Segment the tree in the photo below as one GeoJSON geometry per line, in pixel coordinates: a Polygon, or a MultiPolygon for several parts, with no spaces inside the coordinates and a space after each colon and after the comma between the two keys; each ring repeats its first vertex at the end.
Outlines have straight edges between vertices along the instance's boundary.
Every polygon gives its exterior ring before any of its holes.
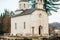
{"type": "Polygon", "coordinates": [[[51,0],[54,2],[58,2],[60,0],[51,0]]]}
{"type": "Polygon", "coordinates": [[[2,31],[2,26],[3,28],[2,23],[2,15],[1,13],[0,20],[0,35],[2,31]]]}
{"type": "Polygon", "coordinates": [[[60,0],[44,0],[44,8],[48,14],[49,15],[51,15],[51,11],[57,12],[58,9],[60,9],[59,7],[55,7],[59,5],[60,5],[60,3],[55,3],[58,2],[60,1],[60,0]]]}
{"type": "Polygon", "coordinates": [[[13,11],[11,11],[9,15],[10,17],[14,15],[15,15],[13,11]]]}
{"type": "Polygon", "coordinates": [[[9,11],[6,9],[5,9],[3,14],[5,14],[3,16],[9,15],[10,17],[14,15],[14,12],[13,11],[9,11]]]}
{"type": "Polygon", "coordinates": [[[5,33],[9,33],[10,32],[11,22],[11,16],[15,14],[14,13],[13,11],[8,11],[6,8],[3,13],[3,16],[1,17],[2,19],[2,27],[3,25],[2,31],[5,33]]]}

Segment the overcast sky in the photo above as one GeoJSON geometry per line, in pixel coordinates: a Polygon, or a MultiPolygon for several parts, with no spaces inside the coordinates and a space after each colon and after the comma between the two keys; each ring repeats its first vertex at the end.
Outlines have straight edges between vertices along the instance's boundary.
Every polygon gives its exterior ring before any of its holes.
{"type": "MultiPolygon", "coordinates": [[[[7,9],[11,11],[11,10],[14,11],[17,9],[18,9],[18,1],[20,0],[0,0],[0,13],[3,12],[4,9],[7,9]]],[[[59,13],[60,10],[57,11],[59,12],[55,13],[53,11],[51,16],[49,16],[49,23],[56,22],[60,22],[60,11],[59,13]]]]}

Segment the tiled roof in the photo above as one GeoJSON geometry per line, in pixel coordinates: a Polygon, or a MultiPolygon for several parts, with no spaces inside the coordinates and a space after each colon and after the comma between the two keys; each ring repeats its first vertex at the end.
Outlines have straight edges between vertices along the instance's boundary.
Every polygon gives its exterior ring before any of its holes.
{"type": "Polygon", "coordinates": [[[20,11],[24,11],[22,8],[21,10],[19,9],[14,12],[20,11]]]}
{"type": "Polygon", "coordinates": [[[27,9],[22,12],[23,13],[17,14],[11,17],[23,16],[24,15],[32,14],[33,11],[35,11],[35,9],[27,9]]]}

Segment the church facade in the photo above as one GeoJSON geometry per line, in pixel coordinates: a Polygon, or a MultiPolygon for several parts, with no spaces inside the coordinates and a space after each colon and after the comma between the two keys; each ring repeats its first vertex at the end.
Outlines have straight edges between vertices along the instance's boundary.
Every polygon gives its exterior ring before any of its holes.
{"type": "Polygon", "coordinates": [[[49,34],[48,21],[48,15],[45,10],[44,11],[43,4],[44,4],[42,0],[32,0],[34,1],[30,0],[20,0],[19,3],[19,10],[16,10],[16,15],[13,15],[11,18],[11,34],[16,35],[16,34],[20,34],[24,36],[28,36],[26,35],[30,36],[34,35],[37,36],[41,35],[44,36],[48,36],[49,34]]]}

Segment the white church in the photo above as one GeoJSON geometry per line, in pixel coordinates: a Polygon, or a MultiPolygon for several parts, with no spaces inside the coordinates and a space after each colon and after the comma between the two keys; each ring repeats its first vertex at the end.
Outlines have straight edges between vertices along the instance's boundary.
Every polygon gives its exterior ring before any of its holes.
{"type": "Polygon", "coordinates": [[[37,36],[41,35],[44,36],[48,36],[49,34],[48,20],[48,15],[44,9],[43,6],[44,2],[43,4],[43,0],[20,0],[19,3],[19,8],[20,9],[16,10],[16,14],[11,17],[11,34],[16,35],[16,34],[20,34],[24,36],[30,36],[34,35],[37,36]]]}

